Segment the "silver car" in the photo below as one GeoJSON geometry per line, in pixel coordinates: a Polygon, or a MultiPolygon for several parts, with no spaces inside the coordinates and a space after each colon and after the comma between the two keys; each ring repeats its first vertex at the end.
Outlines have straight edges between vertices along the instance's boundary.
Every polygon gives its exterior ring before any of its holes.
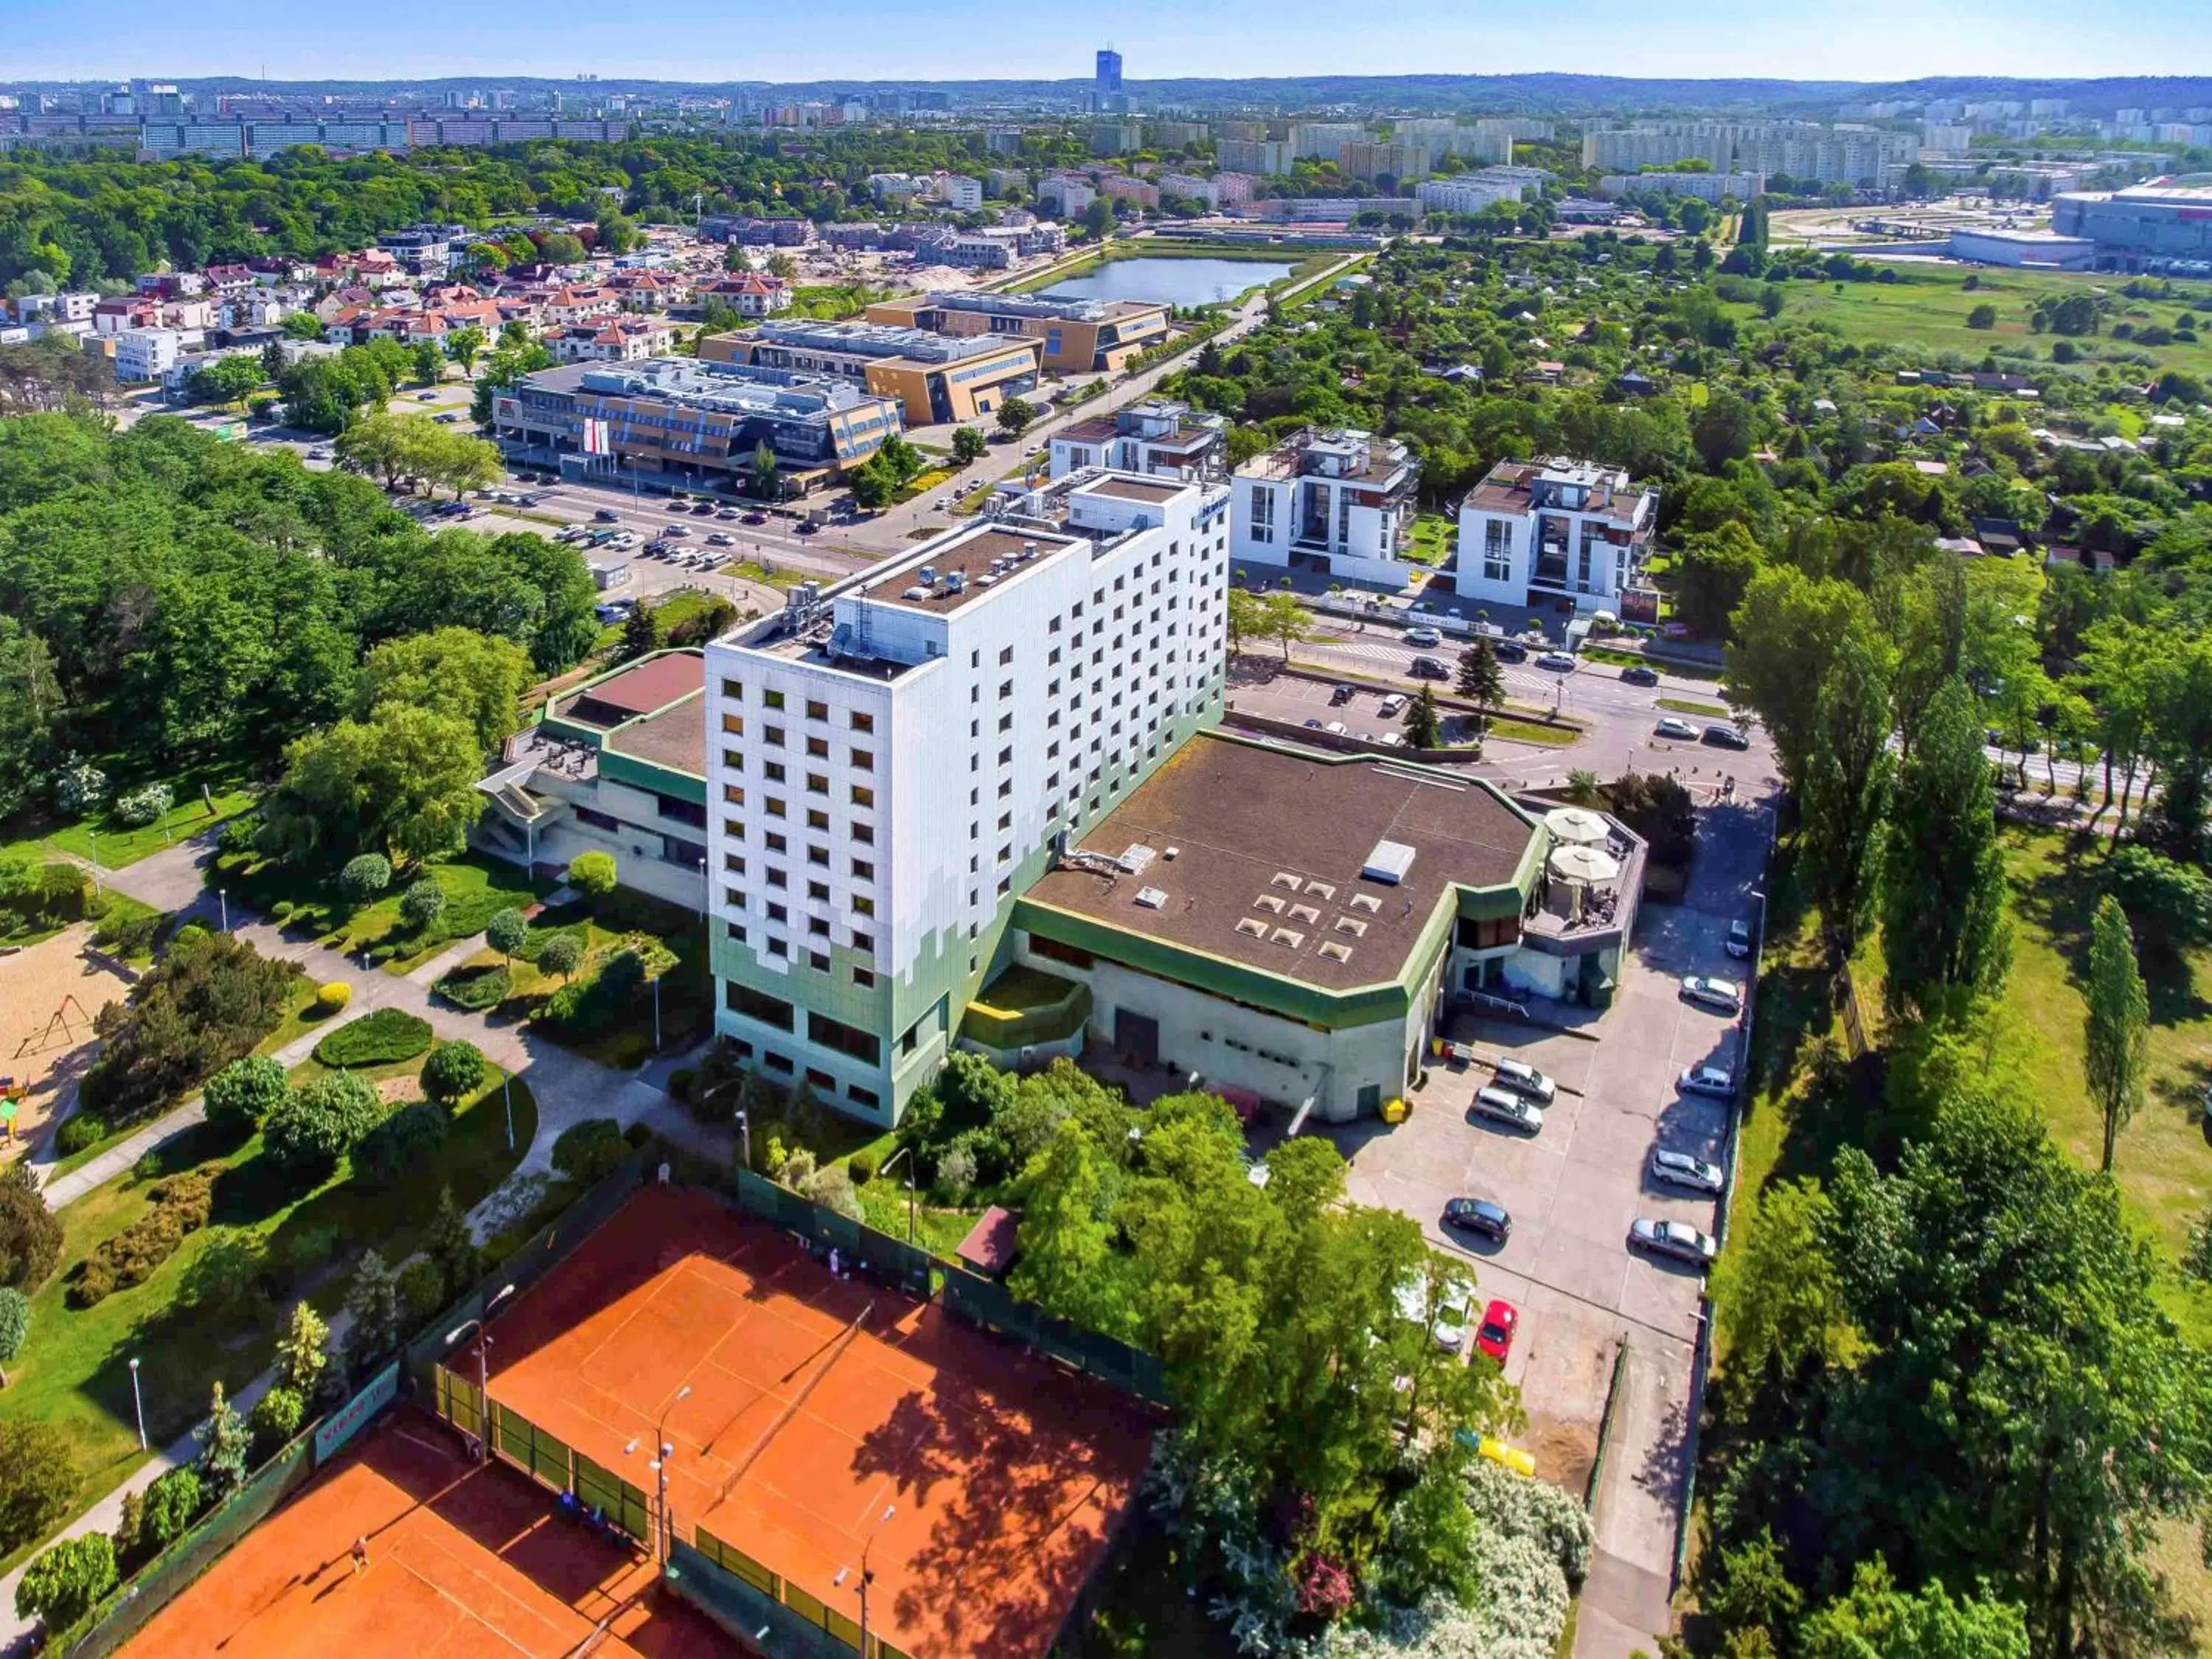
{"type": "Polygon", "coordinates": [[[1685,1223],[1639,1218],[1631,1224],[1630,1245],[1702,1267],[1711,1264],[1717,1252],[1717,1242],[1708,1235],[1685,1223]]]}
{"type": "Polygon", "coordinates": [[[1742,988],[1735,982],[1710,976],[1689,975],[1680,980],[1680,994],[1689,1000],[1732,1014],[1741,1012],[1743,999],[1742,988]]]}
{"type": "Polygon", "coordinates": [[[1716,1164],[1674,1150],[1654,1149],[1649,1162],[1649,1174],[1655,1182],[1703,1194],[1717,1195],[1722,1192],[1725,1182],[1723,1170],[1716,1164]]]}
{"type": "Polygon", "coordinates": [[[1655,729],[1656,735],[1670,738],[1695,741],[1699,736],[1698,728],[1688,720],[1672,715],[1661,718],[1656,723],[1655,729]]]}
{"type": "Polygon", "coordinates": [[[1556,1089],[1553,1080],[1539,1070],[1518,1060],[1502,1059],[1495,1063],[1493,1081],[1496,1085],[1519,1094],[1540,1105],[1549,1105],[1554,1098],[1556,1089]]]}
{"type": "Polygon", "coordinates": [[[1493,1085],[1477,1090],[1471,1109],[1474,1115],[1532,1133],[1540,1133],[1544,1119],[1543,1109],[1515,1093],[1493,1085]]]}
{"type": "Polygon", "coordinates": [[[1678,1087],[1685,1093],[1705,1095],[1722,1098],[1732,1098],[1736,1091],[1733,1074],[1728,1068],[1711,1066],[1703,1066],[1686,1069],[1678,1079],[1678,1087]]]}

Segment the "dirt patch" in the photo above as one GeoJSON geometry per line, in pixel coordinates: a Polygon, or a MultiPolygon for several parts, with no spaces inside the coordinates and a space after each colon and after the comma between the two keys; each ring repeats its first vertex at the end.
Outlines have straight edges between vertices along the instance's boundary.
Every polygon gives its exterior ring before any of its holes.
{"type": "Polygon", "coordinates": [[[1538,1476],[1565,1489],[1579,1498],[1587,1488],[1596,1455],[1597,1435],[1595,1425],[1581,1422],[1567,1422],[1531,1414],[1526,1446],[1534,1455],[1538,1476]]]}
{"type": "Polygon", "coordinates": [[[376,1085],[380,1100],[390,1106],[413,1103],[424,1098],[419,1079],[414,1077],[402,1076],[380,1079],[376,1085]]]}
{"type": "Polygon", "coordinates": [[[131,981],[86,951],[93,925],[82,922],[24,951],[0,958],[0,1077],[11,1077],[27,1091],[15,1127],[19,1139],[60,1119],[73,1106],[76,1084],[94,1052],[91,1020],[106,1002],[124,1000],[131,981]]]}

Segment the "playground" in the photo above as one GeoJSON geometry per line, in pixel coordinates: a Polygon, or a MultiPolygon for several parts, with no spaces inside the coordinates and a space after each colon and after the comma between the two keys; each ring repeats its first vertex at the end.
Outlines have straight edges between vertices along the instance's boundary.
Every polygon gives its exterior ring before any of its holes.
{"type": "Polygon", "coordinates": [[[711,1623],[670,1595],[627,1540],[603,1538],[558,1510],[528,1478],[501,1464],[469,1460],[451,1430],[415,1410],[398,1409],[290,1503],[245,1536],[210,1571],[183,1591],[123,1650],[132,1659],[175,1659],[219,1652],[232,1659],[297,1659],[297,1656],[518,1656],[544,1659],[574,1654],[676,1659],[732,1653],[732,1644],[711,1623]],[[356,1542],[365,1542],[365,1561],[356,1564],[356,1542]]]}
{"type": "Polygon", "coordinates": [[[466,1341],[445,1359],[451,1376],[471,1392],[483,1363],[502,1451],[540,1468],[593,1464],[643,1493],[652,1512],[665,1476],[671,1534],[854,1648],[864,1618],[870,1644],[919,1659],[1045,1654],[1130,1502],[1148,1455],[1152,1425],[1142,1409],[1106,1386],[1055,1367],[927,1304],[809,1252],[799,1240],[692,1189],[641,1192],[542,1281],[492,1318],[489,1354],[466,1341]]]}
{"type": "Polygon", "coordinates": [[[82,922],[33,945],[0,957],[0,1077],[13,1078],[13,1085],[0,1086],[0,1092],[21,1101],[11,1126],[15,1141],[25,1141],[57,1120],[73,1097],[75,1084],[91,1057],[93,1018],[106,1002],[124,1000],[131,982],[112,966],[87,951],[93,925],[82,922]]]}

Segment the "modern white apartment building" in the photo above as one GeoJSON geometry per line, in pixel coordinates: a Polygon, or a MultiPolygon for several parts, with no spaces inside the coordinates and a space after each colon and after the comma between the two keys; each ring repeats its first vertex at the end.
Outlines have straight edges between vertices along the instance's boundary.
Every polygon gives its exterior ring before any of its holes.
{"type": "Polygon", "coordinates": [[[1582,613],[1607,609],[1620,615],[1623,592],[1639,583],[1655,532],[1659,499],[1656,489],[1636,489],[1626,471],[1589,461],[1555,459],[1542,462],[1501,461],[1462,501],[1460,510],[1455,591],[1463,598],[1515,605],[1550,607],[1566,598],[1582,613]]]}
{"type": "Polygon", "coordinates": [[[1225,449],[1226,418],[1218,414],[1195,412],[1182,403],[1155,398],[1127,405],[1113,413],[1076,421],[1053,435],[1048,443],[1048,477],[1057,479],[1097,466],[1150,476],[1212,479],[1219,475],[1225,449]]]}
{"type": "Polygon", "coordinates": [[[1402,442],[1362,431],[1306,428],[1237,469],[1231,481],[1231,556],[1237,565],[1304,566],[1330,575],[1398,586],[1408,573],[1401,554],[1413,515],[1419,465],[1402,442]]]}
{"type": "Polygon", "coordinates": [[[178,331],[157,328],[132,328],[117,333],[114,342],[114,370],[118,381],[128,384],[157,380],[175,363],[184,346],[184,335],[178,331]]]}
{"type": "Polygon", "coordinates": [[[726,635],[707,649],[708,874],[718,1030],[775,1081],[806,1081],[819,1099],[886,1125],[942,1061],[974,994],[1009,952],[1012,905],[1082,836],[1221,709],[1225,635],[1228,494],[1219,486],[1100,471],[1065,478],[824,590],[794,589],[786,610],[726,635]]]}
{"type": "Polygon", "coordinates": [[[1551,173],[1541,168],[1499,166],[1447,178],[1424,180],[1414,186],[1414,198],[1425,211],[1475,213],[1498,201],[1518,203],[1534,196],[1551,173]]]}

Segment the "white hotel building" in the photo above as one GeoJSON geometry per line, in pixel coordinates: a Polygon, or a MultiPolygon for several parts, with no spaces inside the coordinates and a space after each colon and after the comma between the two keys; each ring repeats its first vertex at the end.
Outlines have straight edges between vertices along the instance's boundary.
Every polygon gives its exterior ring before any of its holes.
{"type": "Polygon", "coordinates": [[[709,909],[719,1030],[775,1082],[807,1081],[817,1099],[886,1125],[943,1061],[970,998],[1013,951],[1008,923],[1017,900],[1076,842],[1222,708],[1229,495],[1218,484],[1098,471],[1079,473],[1012,501],[996,517],[949,532],[826,589],[796,589],[784,611],[742,627],[708,647],[706,673],[709,909]]]}

